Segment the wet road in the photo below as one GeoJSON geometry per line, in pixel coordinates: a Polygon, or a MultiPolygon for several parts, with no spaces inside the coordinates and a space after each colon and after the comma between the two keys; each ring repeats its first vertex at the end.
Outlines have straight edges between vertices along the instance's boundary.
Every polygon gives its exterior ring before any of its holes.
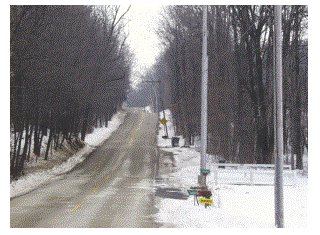
{"type": "Polygon", "coordinates": [[[155,222],[153,216],[156,212],[153,182],[158,173],[159,161],[156,146],[156,136],[157,114],[143,113],[142,109],[131,109],[119,129],[94,152],[72,170],[66,174],[61,175],[59,179],[51,182],[25,195],[12,199],[10,203],[10,227],[71,227],[75,228],[88,227],[158,227],[162,225],[155,222]]]}

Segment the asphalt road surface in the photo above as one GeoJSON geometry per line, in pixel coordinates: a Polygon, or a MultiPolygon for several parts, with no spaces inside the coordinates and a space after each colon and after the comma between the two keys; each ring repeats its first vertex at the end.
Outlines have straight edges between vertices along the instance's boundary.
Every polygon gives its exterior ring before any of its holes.
{"type": "Polygon", "coordinates": [[[130,109],[122,125],[95,151],[71,171],[60,176],[60,178],[38,188],[27,194],[12,199],[10,203],[10,227],[34,227],[74,228],[93,227],[132,227],[136,228],[143,227],[159,227],[162,226],[153,219],[156,212],[154,191],[152,187],[153,181],[157,174],[158,167],[157,162],[159,161],[156,146],[156,127],[158,118],[156,114],[146,113],[141,109],[130,109]]]}

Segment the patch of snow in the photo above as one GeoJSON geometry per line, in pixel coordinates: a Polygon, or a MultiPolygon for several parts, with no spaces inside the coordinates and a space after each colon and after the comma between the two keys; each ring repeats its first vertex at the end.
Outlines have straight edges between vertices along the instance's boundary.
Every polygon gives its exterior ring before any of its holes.
{"type": "MultiPolygon", "coordinates": [[[[185,228],[274,228],[275,219],[274,198],[274,186],[270,185],[273,181],[273,175],[257,175],[257,179],[263,183],[263,185],[252,185],[220,184],[215,187],[214,180],[214,174],[210,173],[207,177],[207,183],[213,194],[212,198],[214,202],[213,206],[205,208],[203,204],[195,205],[193,196],[189,196],[188,200],[180,200],[168,198],[159,198],[159,202],[157,206],[159,210],[156,216],[157,221],[164,224],[164,227],[171,226],[185,228]]],[[[176,169],[174,172],[167,175],[162,175],[161,178],[168,179],[177,183],[163,181],[162,184],[178,185],[179,189],[188,195],[187,190],[192,186],[197,186],[197,177],[200,173],[200,154],[194,147],[186,148],[171,148],[171,139],[161,139],[164,132],[164,126],[160,124],[158,140],[158,146],[162,148],[166,151],[173,152],[175,161],[176,169]]],[[[284,186],[284,222],[286,228],[307,228],[307,204],[308,178],[297,173],[296,182],[296,187],[290,186],[284,186]]],[[[244,178],[243,174],[235,172],[223,176],[229,180],[235,177],[244,178]]],[[[173,130],[171,119],[170,111],[166,109],[166,117],[168,121],[169,132],[173,130]]],[[[211,163],[215,161],[214,156],[212,156],[211,163]]],[[[162,118],[162,112],[158,115],[162,118]]],[[[170,138],[174,135],[169,134],[170,138]]],[[[160,186],[165,187],[165,185],[160,186]]]]}
{"type": "Polygon", "coordinates": [[[121,106],[122,108],[122,109],[126,110],[128,107],[128,102],[126,101],[124,102],[123,102],[121,106]]]}
{"type": "Polygon", "coordinates": [[[152,110],[150,106],[146,106],[145,108],[145,112],[148,113],[152,113],[152,110]]]}
{"type": "Polygon", "coordinates": [[[79,163],[83,161],[87,155],[95,149],[95,147],[101,143],[109,137],[123,122],[124,118],[127,113],[122,111],[118,111],[112,118],[108,123],[108,127],[94,129],[93,133],[87,135],[85,139],[86,144],[85,147],[75,154],[65,162],[60,165],[53,167],[53,169],[32,173],[24,176],[15,181],[10,184],[10,198],[18,196],[26,193],[32,190],[49,181],[54,180],[59,178],[58,174],[61,174],[69,171],[79,163]]]}
{"type": "Polygon", "coordinates": [[[90,145],[98,145],[108,138],[109,138],[113,131],[115,131],[120,125],[123,121],[126,114],[125,112],[117,112],[111,119],[108,123],[107,127],[97,128],[94,129],[93,133],[89,134],[86,134],[85,138],[85,142],[90,145]]]}
{"type": "MultiPolygon", "coordinates": [[[[209,228],[270,228],[274,227],[274,186],[222,185],[214,186],[213,175],[210,174],[207,181],[210,189],[214,192],[213,199],[215,205],[205,208],[201,203],[200,206],[194,204],[193,196],[190,196],[188,200],[165,199],[161,199],[158,207],[159,211],[157,215],[158,222],[175,225],[173,226],[177,227],[198,228],[202,227],[209,228]]],[[[299,178],[297,187],[287,186],[284,187],[284,219],[286,228],[307,228],[307,178],[299,178]]],[[[198,184],[196,178],[199,173],[199,166],[186,166],[181,168],[175,173],[170,174],[168,177],[173,178],[180,182],[181,188],[188,196],[187,189],[198,184]]]]}
{"type": "Polygon", "coordinates": [[[26,175],[20,178],[16,181],[13,181],[10,185],[10,198],[18,196],[26,193],[30,191],[51,180],[60,178],[57,174],[61,174],[70,170],[77,164],[84,160],[83,155],[91,152],[94,148],[87,145],[76,154],[60,165],[56,166],[51,169],[33,173],[26,175]]]}

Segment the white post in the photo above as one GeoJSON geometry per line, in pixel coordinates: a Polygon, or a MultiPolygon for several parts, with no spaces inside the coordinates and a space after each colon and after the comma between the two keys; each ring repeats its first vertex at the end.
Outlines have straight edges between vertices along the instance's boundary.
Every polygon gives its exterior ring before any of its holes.
{"type": "Polygon", "coordinates": [[[274,43],[275,51],[274,49],[275,55],[275,65],[274,63],[275,75],[274,85],[275,90],[274,94],[275,106],[275,144],[276,148],[275,153],[275,223],[276,227],[280,228],[284,228],[284,220],[283,197],[283,118],[282,95],[282,47],[281,28],[282,24],[281,13],[281,5],[274,6],[274,33],[275,39],[274,43]]]}
{"type": "Polygon", "coordinates": [[[214,176],[215,184],[217,187],[218,183],[218,168],[216,165],[214,168],[214,176]]]}
{"type": "Polygon", "coordinates": [[[220,192],[219,194],[220,189],[217,189],[218,193],[217,192],[218,196],[218,208],[221,208],[221,203],[220,196],[220,192]]]}
{"type": "MultiPolygon", "coordinates": [[[[200,169],[205,169],[207,168],[206,164],[206,160],[207,138],[207,93],[208,71],[208,67],[207,46],[207,6],[203,6],[203,20],[202,37],[203,41],[202,46],[202,78],[201,109],[201,158],[200,169]]],[[[205,177],[201,172],[202,184],[206,186],[205,177]]]]}
{"type": "Polygon", "coordinates": [[[250,185],[253,185],[253,170],[250,166],[250,185]]]}

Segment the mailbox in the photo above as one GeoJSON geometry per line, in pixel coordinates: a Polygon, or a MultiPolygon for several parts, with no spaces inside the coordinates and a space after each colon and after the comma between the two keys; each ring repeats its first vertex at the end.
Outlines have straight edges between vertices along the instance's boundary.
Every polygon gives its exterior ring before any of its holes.
{"type": "Polygon", "coordinates": [[[179,147],[179,137],[172,137],[172,147],[179,147]]]}

